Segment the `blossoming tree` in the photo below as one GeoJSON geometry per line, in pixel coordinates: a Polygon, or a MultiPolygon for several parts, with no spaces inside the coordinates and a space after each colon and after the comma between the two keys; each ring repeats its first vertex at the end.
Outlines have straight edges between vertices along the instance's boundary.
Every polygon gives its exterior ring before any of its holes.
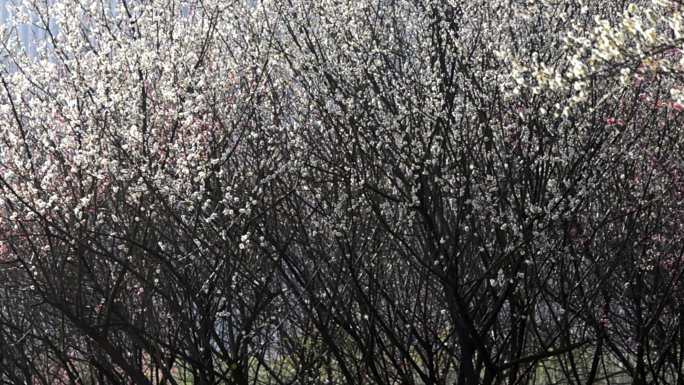
{"type": "Polygon", "coordinates": [[[678,1],[497,1],[402,0],[122,1],[24,1],[12,6],[14,18],[1,28],[3,60],[0,88],[0,294],[0,378],[4,383],[49,384],[255,384],[260,383],[493,384],[592,383],[624,375],[637,384],[682,382],[682,368],[682,168],[681,15],[678,1]],[[16,31],[29,22],[44,35],[28,53],[16,31]]]}

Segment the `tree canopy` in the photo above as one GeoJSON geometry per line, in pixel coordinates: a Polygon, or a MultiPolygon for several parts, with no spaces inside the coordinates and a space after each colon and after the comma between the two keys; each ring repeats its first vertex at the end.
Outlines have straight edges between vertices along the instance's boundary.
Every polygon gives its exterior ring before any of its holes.
{"type": "Polygon", "coordinates": [[[50,385],[387,384],[525,385],[530,384],[684,384],[684,175],[682,13],[681,1],[491,0],[116,0],[25,0],[6,4],[12,17],[0,27],[0,306],[0,384],[50,385]],[[40,31],[27,49],[24,30],[40,31]]]}

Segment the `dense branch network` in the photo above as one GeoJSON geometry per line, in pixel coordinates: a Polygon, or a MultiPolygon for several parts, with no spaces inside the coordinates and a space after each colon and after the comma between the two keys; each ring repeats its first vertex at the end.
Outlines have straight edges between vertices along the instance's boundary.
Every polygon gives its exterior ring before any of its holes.
{"type": "Polygon", "coordinates": [[[367,0],[159,1],[30,0],[5,4],[13,17],[0,27],[0,267],[0,384],[170,384],[455,384],[459,385],[632,383],[637,384],[681,384],[684,380],[683,256],[684,186],[682,119],[682,5],[677,1],[367,0]],[[30,24],[35,40],[27,50],[23,33],[30,24]]]}

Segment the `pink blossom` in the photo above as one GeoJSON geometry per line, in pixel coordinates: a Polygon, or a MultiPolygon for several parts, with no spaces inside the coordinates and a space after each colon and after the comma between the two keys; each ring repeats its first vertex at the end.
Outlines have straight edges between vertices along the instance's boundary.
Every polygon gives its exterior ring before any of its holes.
{"type": "Polygon", "coordinates": [[[612,118],[606,118],[605,121],[606,125],[609,126],[613,126],[617,125],[618,126],[622,126],[624,125],[624,121],[621,119],[614,118],[610,117],[612,118]]]}

